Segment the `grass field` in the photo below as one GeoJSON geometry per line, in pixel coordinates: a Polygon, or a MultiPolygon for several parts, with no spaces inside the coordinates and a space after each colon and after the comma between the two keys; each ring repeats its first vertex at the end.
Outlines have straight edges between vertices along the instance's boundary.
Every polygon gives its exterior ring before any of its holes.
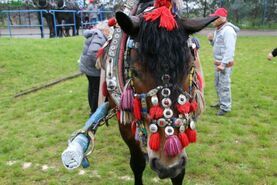
{"type": "MultiPolygon", "coordinates": [[[[101,127],[97,134],[96,148],[94,152],[89,158],[91,165],[88,169],[79,169],[72,171],[67,171],[63,166],[60,159],[61,152],[67,147],[67,139],[72,132],[82,127],[88,117],[89,110],[87,100],[87,79],[83,76],[19,98],[12,97],[21,90],[40,85],[74,73],[78,70],[77,60],[82,49],[83,41],[81,37],[62,39],[6,39],[0,38],[0,176],[0,184],[78,184],[111,185],[133,184],[133,178],[129,163],[129,153],[127,148],[120,137],[116,121],[110,121],[110,127],[101,127]]],[[[236,58],[232,79],[233,111],[225,117],[219,117],[215,116],[216,111],[208,107],[198,123],[198,142],[188,147],[187,151],[189,158],[184,184],[216,184],[220,185],[237,184],[261,185],[266,184],[277,184],[277,66],[277,57],[271,62],[266,61],[266,55],[272,48],[276,47],[277,37],[270,37],[239,37],[237,45],[236,58]]],[[[205,95],[208,106],[216,99],[213,81],[212,50],[204,37],[200,36],[201,44],[200,55],[205,74],[206,86],[205,95]]],[[[170,184],[170,180],[159,180],[154,172],[147,166],[144,175],[144,184],[170,184]]]]}

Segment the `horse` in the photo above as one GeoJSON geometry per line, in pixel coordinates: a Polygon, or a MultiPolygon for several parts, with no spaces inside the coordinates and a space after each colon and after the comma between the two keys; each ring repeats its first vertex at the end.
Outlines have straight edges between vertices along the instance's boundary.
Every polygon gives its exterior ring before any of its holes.
{"type": "MultiPolygon", "coordinates": [[[[69,32],[70,28],[71,27],[72,27],[72,36],[79,35],[79,30],[81,23],[81,18],[77,11],[80,10],[77,4],[69,1],[61,0],[57,0],[56,5],[57,3],[58,10],[76,10],[76,11],[73,15],[73,12],[58,12],[56,13],[56,17],[58,24],[63,24],[61,23],[70,24],[74,24],[74,16],[75,18],[76,31],[75,32],[74,25],[72,26],[64,26],[65,30],[65,36],[70,36],[69,32]]],[[[59,36],[63,36],[61,32],[59,36]]]]}
{"type": "MultiPolygon", "coordinates": [[[[116,12],[115,18],[119,26],[129,38],[126,48],[127,56],[123,56],[129,61],[129,80],[124,85],[119,103],[113,102],[115,98],[110,98],[111,105],[117,104],[118,110],[117,117],[121,136],[128,147],[131,155],[130,162],[130,166],[133,172],[136,185],[143,184],[142,179],[143,173],[148,158],[151,169],[154,170],[160,179],[170,178],[173,185],[177,185],[182,184],[185,174],[185,167],[187,160],[187,155],[184,148],[196,141],[196,137],[195,122],[203,110],[203,97],[199,75],[196,71],[195,56],[188,45],[189,35],[200,31],[219,17],[210,17],[194,19],[182,18],[176,15],[172,16],[164,6],[161,6],[135,16],[128,15],[121,11],[116,12]]],[[[106,77],[107,86],[110,94],[114,93],[112,78],[106,77]]],[[[122,65],[119,70],[124,70],[122,65]]],[[[106,71],[107,76],[111,71],[106,71]]],[[[106,70],[110,67],[106,65],[106,70]]]]}
{"type": "Polygon", "coordinates": [[[134,175],[135,185],[143,184],[142,178],[147,160],[152,170],[156,172],[160,179],[170,178],[173,185],[181,185],[185,175],[185,168],[187,161],[187,155],[184,148],[197,141],[196,122],[204,108],[203,79],[196,45],[189,36],[201,30],[219,17],[215,16],[193,19],[183,18],[172,12],[175,8],[169,1],[156,0],[153,7],[148,7],[145,3],[151,6],[151,2],[145,1],[141,3],[131,0],[127,0],[123,11],[117,11],[114,19],[109,20],[109,25],[114,27],[113,37],[97,52],[97,66],[103,67],[101,79],[106,79],[102,86],[103,94],[108,98],[108,102],[103,103],[89,119],[81,130],[70,139],[69,145],[62,155],[62,160],[65,167],[69,169],[74,169],[81,165],[86,168],[87,160],[83,153],[91,153],[92,150],[88,150],[88,143],[92,148],[94,144],[94,136],[99,125],[111,117],[111,113],[107,113],[108,109],[116,111],[120,134],[130,151],[130,166],[134,175]]]}
{"type": "MultiPolygon", "coordinates": [[[[49,30],[49,37],[51,38],[55,37],[54,24],[54,16],[49,12],[42,12],[42,15],[45,19],[47,23],[49,30]]],[[[33,6],[38,9],[41,10],[46,10],[48,11],[55,8],[54,4],[51,3],[47,0],[32,0],[33,6]]],[[[38,20],[39,24],[42,25],[43,24],[42,20],[41,19],[40,13],[38,13],[38,20]]],[[[43,30],[42,26],[41,26],[40,26],[41,36],[42,39],[44,37],[43,30]]]]}
{"type": "MultiPolygon", "coordinates": [[[[43,0],[33,0],[33,6],[41,10],[45,10],[48,12],[42,12],[42,15],[45,19],[47,23],[49,30],[49,37],[51,38],[55,37],[54,19],[54,15],[48,11],[51,10],[75,10],[75,11],[79,10],[78,6],[71,2],[66,2],[62,0],[55,1],[43,0]]],[[[73,14],[72,12],[56,12],[56,20],[57,24],[61,24],[63,23],[68,24],[72,24],[74,23],[74,19],[73,14]]],[[[75,26],[71,26],[73,29],[72,35],[75,36],[75,35],[79,35],[79,28],[81,24],[81,19],[77,11],[74,15],[75,15],[76,33],[74,27],[75,26]]],[[[61,32],[63,32],[61,27],[57,27],[57,36],[62,37],[63,33],[61,32]]],[[[69,32],[70,28],[70,26],[65,26],[65,36],[70,36],[69,32]]],[[[40,13],[38,13],[38,18],[39,24],[42,24],[40,17],[40,13]]],[[[42,26],[40,26],[41,34],[42,39],[44,37],[42,29],[42,26]]]]}

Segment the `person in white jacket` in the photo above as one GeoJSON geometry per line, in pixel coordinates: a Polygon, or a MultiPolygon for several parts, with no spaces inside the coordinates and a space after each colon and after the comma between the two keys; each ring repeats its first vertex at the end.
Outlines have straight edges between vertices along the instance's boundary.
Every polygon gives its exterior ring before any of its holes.
{"type": "Polygon", "coordinates": [[[220,16],[217,20],[213,22],[213,26],[216,27],[214,34],[209,34],[208,39],[213,47],[214,62],[215,68],[215,84],[216,90],[218,97],[218,102],[214,105],[211,106],[220,108],[216,115],[222,116],[231,111],[231,78],[232,68],[234,64],[235,49],[236,45],[237,33],[239,30],[239,28],[227,21],[228,11],[223,8],[218,8],[214,13],[209,16],[220,16]]]}

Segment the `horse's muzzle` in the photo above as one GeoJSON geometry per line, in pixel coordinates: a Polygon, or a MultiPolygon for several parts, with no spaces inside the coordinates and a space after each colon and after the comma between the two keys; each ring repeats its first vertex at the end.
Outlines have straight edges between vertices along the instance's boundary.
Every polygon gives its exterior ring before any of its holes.
{"type": "Polygon", "coordinates": [[[160,162],[158,158],[154,158],[150,160],[150,166],[158,175],[160,179],[170,178],[174,178],[180,174],[185,167],[186,161],[186,157],[184,156],[182,156],[177,164],[173,166],[169,167],[163,166],[160,162]]]}

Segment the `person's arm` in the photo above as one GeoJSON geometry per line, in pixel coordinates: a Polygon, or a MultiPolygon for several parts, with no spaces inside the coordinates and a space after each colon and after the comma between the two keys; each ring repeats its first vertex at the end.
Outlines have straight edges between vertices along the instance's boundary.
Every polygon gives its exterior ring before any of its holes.
{"type": "Polygon", "coordinates": [[[236,41],[236,34],[234,30],[230,29],[229,29],[224,32],[224,38],[225,50],[224,55],[222,61],[223,65],[224,63],[225,65],[234,60],[235,51],[236,41]]]}

